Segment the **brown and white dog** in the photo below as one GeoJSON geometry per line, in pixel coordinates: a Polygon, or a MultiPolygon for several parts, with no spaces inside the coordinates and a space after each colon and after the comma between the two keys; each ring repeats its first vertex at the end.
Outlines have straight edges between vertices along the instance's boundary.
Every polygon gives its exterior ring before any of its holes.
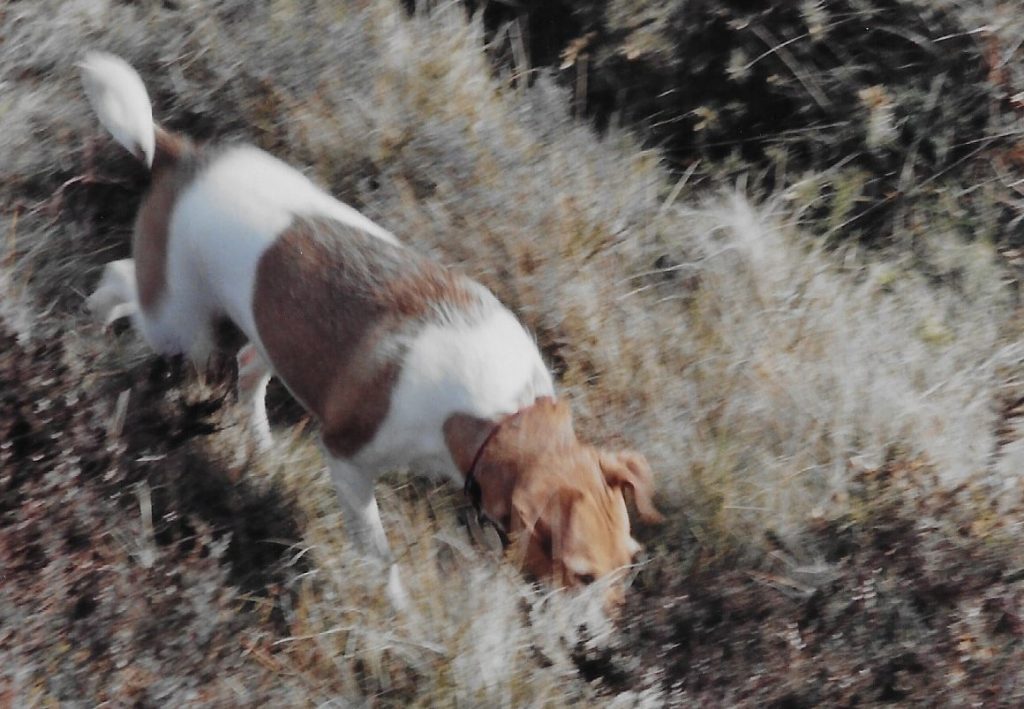
{"type": "MultiPolygon", "coordinates": [[[[381,472],[401,466],[445,476],[468,490],[481,511],[509,536],[518,561],[529,573],[565,586],[584,585],[630,564],[640,547],[632,537],[623,492],[631,490],[641,519],[655,522],[650,470],[640,453],[600,451],[577,440],[568,406],[555,398],[553,382],[532,339],[513,315],[484,287],[403,246],[392,234],[318,188],[302,174],[250,145],[201,147],[154,124],[149,97],[139,75],[119,57],[92,52],[79,64],[86,92],[100,120],[117,141],[150,167],[152,182],[136,217],[132,258],[110,263],[88,306],[105,321],[131,315],[135,327],[159,354],[185,354],[202,363],[213,346],[213,323],[226,317],[249,339],[239,354],[239,399],[251,407],[252,430],[263,445],[270,442],[264,399],[268,378],[276,375],[320,423],[322,445],[348,528],[365,551],[390,565],[389,591],[397,604],[404,598],[372,490],[381,472]]],[[[613,584],[608,599],[622,596],[613,584]]]]}

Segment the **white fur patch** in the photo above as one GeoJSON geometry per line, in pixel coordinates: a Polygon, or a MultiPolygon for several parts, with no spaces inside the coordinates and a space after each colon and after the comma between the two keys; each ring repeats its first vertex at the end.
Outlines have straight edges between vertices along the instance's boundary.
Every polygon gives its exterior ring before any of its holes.
{"type": "Polygon", "coordinates": [[[138,299],[136,291],[134,259],[123,259],[106,264],[101,280],[96,289],[89,297],[86,302],[87,307],[97,320],[108,326],[119,318],[134,315],[138,310],[138,299]]]}
{"type": "Polygon", "coordinates": [[[84,88],[94,110],[101,122],[116,140],[130,152],[144,161],[148,167],[152,165],[155,149],[155,137],[150,100],[142,80],[132,67],[118,57],[103,52],[91,51],[78,63],[84,88]]]}
{"type": "Polygon", "coordinates": [[[393,392],[389,413],[374,439],[355,459],[360,468],[374,470],[415,463],[446,475],[459,485],[464,477],[452,462],[443,437],[443,423],[451,414],[459,412],[484,418],[498,418],[531,404],[539,397],[554,395],[553,381],[542,360],[534,342],[511,312],[493,300],[493,306],[476,322],[454,322],[427,325],[412,341],[406,354],[398,383],[393,392]]]}

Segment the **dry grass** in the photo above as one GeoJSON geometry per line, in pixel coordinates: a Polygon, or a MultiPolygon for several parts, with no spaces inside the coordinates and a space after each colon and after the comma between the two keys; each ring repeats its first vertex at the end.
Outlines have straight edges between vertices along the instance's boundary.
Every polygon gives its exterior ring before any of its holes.
{"type": "MultiPolygon", "coordinates": [[[[244,457],[223,374],[207,383],[158,371],[129,332],[115,336],[85,325],[80,303],[104,262],[124,255],[143,176],[95,124],[77,84],[73,62],[90,46],[118,52],[141,70],[164,122],[192,134],[249,140],[298,165],[412,244],[486,282],[534,331],[589,439],[638,447],[651,459],[668,524],[644,534],[654,561],[637,579],[637,592],[652,608],[668,599],[655,580],[696,568],[760,569],[783,547],[794,568],[833,563],[807,525],[872,516],[856,477],[896,460],[924,460],[934,473],[900,494],[927,496],[967,485],[981,511],[997,492],[1008,509],[1019,490],[1022,455],[1012,406],[1019,393],[1021,323],[1007,268],[992,244],[957,237],[955,207],[906,224],[908,252],[826,252],[802,233],[799,189],[755,207],[735,185],[722,184],[717,197],[696,196],[624,131],[600,137],[570,117],[566,95],[542,75],[529,89],[491,74],[479,27],[450,6],[409,19],[387,0],[350,3],[272,1],[158,4],[12,2],[0,11],[0,258],[0,315],[8,333],[6,358],[27,372],[46,346],[75,367],[57,383],[73,417],[112,417],[122,390],[131,389],[123,430],[110,439],[127,451],[77,476],[43,462],[3,457],[6,496],[25,482],[10,470],[50,477],[89,525],[88,545],[106,539],[102,599],[81,618],[22,594],[0,605],[0,632],[11,633],[0,690],[20,705],[56,700],[231,701],[244,703],[547,706],[574,702],[654,705],[679,694],[664,676],[675,660],[671,648],[638,646],[623,633],[647,612],[633,606],[618,629],[598,612],[594,600],[536,589],[467,538],[458,493],[395,477],[379,487],[385,522],[412,593],[411,612],[396,617],[384,602],[380,578],[348,545],[306,420],[280,407],[273,453],[256,461],[244,457]],[[212,628],[205,641],[164,655],[142,609],[162,594],[195,606],[168,630],[212,628]],[[132,676],[105,680],[88,654],[54,666],[53,648],[106,634],[100,658],[132,676]],[[187,575],[169,591],[156,570],[163,564],[187,575]],[[198,689],[187,681],[195,665],[208,667],[198,689]]],[[[60,517],[52,488],[44,485],[3,508],[2,532],[60,517]]],[[[77,604],[80,594],[59,537],[42,545],[38,581],[77,604]]],[[[34,385],[11,377],[21,413],[34,385]]]]}

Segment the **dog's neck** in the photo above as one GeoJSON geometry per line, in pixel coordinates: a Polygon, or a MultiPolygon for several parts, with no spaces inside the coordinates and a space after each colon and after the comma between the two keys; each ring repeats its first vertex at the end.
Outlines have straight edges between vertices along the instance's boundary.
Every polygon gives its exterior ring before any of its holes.
{"type": "Polygon", "coordinates": [[[540,409],[551,409],[556,405],[551,397],[542,397],[512,414],[495,419],[482,418],[460,413],[451,415],[444,424],[444,437],[451,456],[465,480],[465,492],[477,511],[488,518],[503,531],[508,531],[512,496],[517,486],[523,483],[524,467],[508,463],[507,456],[508,442],[497,442],[502,435],[524,435],[508,429],[518,429],[522,419],[528,419],[540,409]]]}
{"type": "MultiPolygon", "coordinates": [[[[505,424],[519,416],[521,412],[516,412],[493,423],[485,434],[474,457],[468,468],[464,472],[465,479],[464,492],[479,515],[489,518],[503,535],[507,534],[510,526],[503,509],[497,514],[488,512],[484,505],[483,489],[478,474],[482,461],[486,454],[488,446],[505,424]]],[[[500,493],[502,498],[511,499],[511,489],[504,490],[500,493]]],[[[473,433],[472,438],[476,438],[487,429],[475,426],[478,430],[473,433]]],[[[507,486],[509,476],[505,475],[498,483],[502,487],[507,486]]],[[[511,488],[514,489],[516,481],[512,480],[511,488]]],[[[507,537],[503,536],[503,542],[507,544],[507,537]]]]}

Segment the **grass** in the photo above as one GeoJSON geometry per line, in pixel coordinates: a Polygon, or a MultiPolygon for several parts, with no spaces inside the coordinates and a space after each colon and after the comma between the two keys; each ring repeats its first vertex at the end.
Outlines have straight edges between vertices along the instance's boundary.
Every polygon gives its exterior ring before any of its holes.
{"type": "MultiPolygon", "coordinates": [[[[0,11],[0,211],[3,407],[0,413],[0,561],[8,579],[0,601],[1,697],[19,705],[73,702],[554,706],[574,703],[629,705],[843,701],[935,696],[957,651],[951,628],[970,635],[983,651],[964,672],[963,696],[1021,698],[1013,573],[1023,561],[1010,541],[1020,529],[1020,325],[1015,268],[986,233],[965,240],[963,227],[1001,208],[1002,191],[973,190],[970,214],[960,198],[930,200],[909,210],[888,250],[822,243],[806,224],[830,172],[813,172],[764,200],[708,165],[700,192],[624,128],[600,134],[572,116],[570,96],[542,71],[528,87],[489,65],[482,26],[451,5],[409,17],[391,2],[117,3],[13,2],[0,11]],[[382,513],[413,599],[410,613],[397,617],[383,601],[382,580],[347,544],[308,420],[277,396],[274,450],[258,459],[248,456],[230,400],[230,366],[204,376],[156,362],[129,332],[105,333],[87,322],[81,304],[104,262],[126,255],[143,174],[96,125],[77,83],[73,63],[91,46],[118,52],[141,71],[163,122],[201,138],[248,140],[295,164],[416,247],[484,282],[524,320],[550,363],[586,437],[603,445],[630,445],[650,458],[667,524],[640,532],[649,554],[621,619],[601,615],[592,594],[575,597],[533,586],[466,534],[459,492],[396,476],[379,485],[382,513]],[[799,642],[791,630],[826,616],[820,638],[889,616],[839,611],[878,568],[888,610],[912,620],[878,641],[853,633],[849,644],[799,642]],[[748,635],[769,655],[780,641],[805,665],[763,664],[757,683],[737,659],[748,635]],[[934,645],[935,659],[900,660],[899,644],[934,645]],[[941,599],[932,592],[942,567],[961,583],[941,599]],[[993,696],[978,693],[1000,666],[1006,680],[993,696]],[[839,685],[799,667],[825,669],[832,663],[839,685]]],[[[844,201],[857,199],[857,185],[834,187],[844,201]]]]}

